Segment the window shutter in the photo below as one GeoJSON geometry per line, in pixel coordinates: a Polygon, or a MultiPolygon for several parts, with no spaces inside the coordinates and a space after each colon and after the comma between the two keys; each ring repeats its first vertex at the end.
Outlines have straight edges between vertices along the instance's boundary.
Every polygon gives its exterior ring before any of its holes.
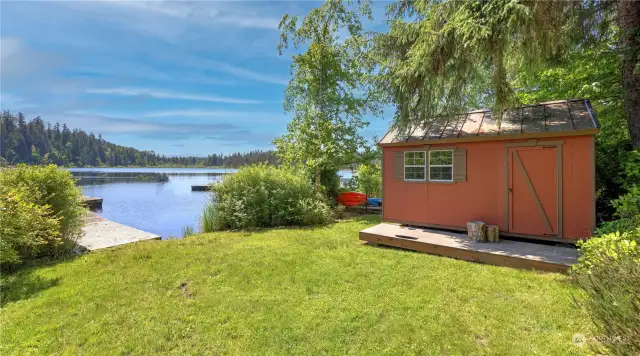
{"type": "Polygon", "coordinates": [[[453,178],[454,182],[466,182],[467,175],[466,166],[466,149],[456,149],[453,153],[453,178]]]}
{"type": "Polygon", "coordinates": [[[404,152],[400,151],[401,152],[395,152],[394,155],[394,160],[393,164],[394,170],[394,179],[404,179],[404,152]]]}

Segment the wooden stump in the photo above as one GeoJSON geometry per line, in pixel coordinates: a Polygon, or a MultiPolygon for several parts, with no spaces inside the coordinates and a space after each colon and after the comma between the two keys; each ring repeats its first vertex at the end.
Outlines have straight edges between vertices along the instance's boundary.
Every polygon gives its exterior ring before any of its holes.
{"type": "Polygon", "coordinates": [[[498,242],[500,241],[499,236],[499,227],[495,225],[487,225],[486,228],[486,238],[488,242],[498,242]]]}
{"type": "Polygon", "coordinates": [[[467,222],[467,226],[468,236],[470,240],[478,242],[486,242],[485,225],[483,222],[479,221],[475,221],[473,222],[467,222]]]}

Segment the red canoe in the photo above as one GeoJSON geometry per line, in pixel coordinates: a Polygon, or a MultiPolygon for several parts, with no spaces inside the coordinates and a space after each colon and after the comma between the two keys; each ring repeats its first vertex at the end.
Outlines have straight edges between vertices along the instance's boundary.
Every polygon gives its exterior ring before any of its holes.
{"type": "Polygon", "coordinates": [[[356,192],[347,192],[343,193],[340,193],[336,199],[338,203],[347,207],[357,206],[360,205],[364,205],[367,199],[366,195],[362,193],[356,192]]]}

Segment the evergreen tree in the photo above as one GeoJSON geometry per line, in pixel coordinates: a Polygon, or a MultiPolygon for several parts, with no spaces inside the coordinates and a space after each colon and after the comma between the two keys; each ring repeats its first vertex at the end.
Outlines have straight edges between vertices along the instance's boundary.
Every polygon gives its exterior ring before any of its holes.
{"type": "Polygon", "coordinates": [[[171,157],[161,156],[152,151],[143,151],[130,147],[125,147],[108,142],[100,135],[96,135],[77,129],[71,130],[63,122],[62,127],[57,122],[53,127],[37,117],[28,122],[21,113],[14,115],[5,110],[0,117],[0,158],[11,164],[23,163],[40,164],[47,162],[63,166],[139,166],[173,165],[180,166],[221,166],[238,167],[243,165],[264,162],[276,164],[276,159],[272,151],[257,150],[246,153],[234,153],[229,155],[213,154],[206,157],[171,157]]]}
{"type": "Polygon", "coordinates": [[[635,148],[640,147],[640,76],[638,69],[640,46],[640,1],[548,1],[488,0],[484,1],[398,1],[389,6],[389,32],[374,36],[372,56],[376,65],[371,68],[377,75],[377,93],[396,106],[395,125],[403,129],[411,123],[423,123],[426,118],[442,116],[464,112],[472,108],[492,107],[498,119],[504,109],[521,104],[513,82],[524,73],[534,76],[541,70],[565,61],[574,48],[587,48],[599,43],[612,43],[608,49],[619,54],[620,77],[629,133],[635,148]]]}

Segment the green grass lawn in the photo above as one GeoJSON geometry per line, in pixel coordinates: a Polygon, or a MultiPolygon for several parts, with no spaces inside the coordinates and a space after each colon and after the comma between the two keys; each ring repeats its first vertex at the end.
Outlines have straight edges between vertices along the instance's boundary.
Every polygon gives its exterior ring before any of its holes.
{"type": "Polygon", "coordinates": [[[217,233],[193,236],[182,240],[145,242],[88,254],[71,260],[24,270],[16,274],[2,276],[1,354],[149,354],[154,353],[193,354],[472,354],[584,354],[588,350],[572,345],[573,333],[589,333],[589,323],[572,305],[572,294],[576,292],[565,276],[484,265],[395,249],[367,246],[358,241],[358,231],[377,222],[375,217],[310,229],[286,229],[247,233],[217,233]]]}

